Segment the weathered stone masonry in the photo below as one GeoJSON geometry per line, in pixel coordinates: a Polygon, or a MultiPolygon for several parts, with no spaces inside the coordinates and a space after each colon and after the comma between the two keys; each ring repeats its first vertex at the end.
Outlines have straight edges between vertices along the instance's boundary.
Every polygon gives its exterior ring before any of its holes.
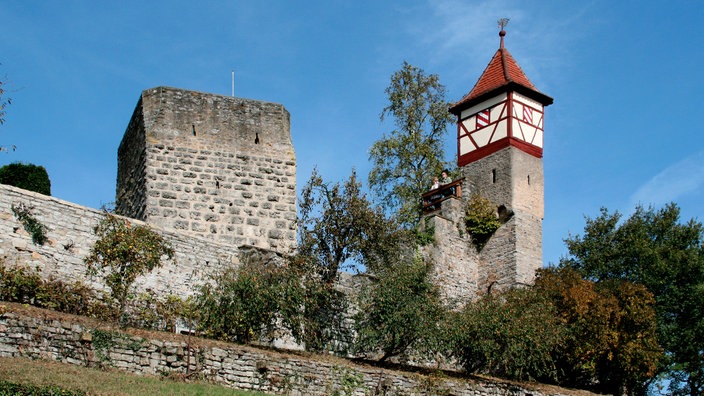
{"type": "Polygon", "coordinates": [[[6,304],[4,313],[0,311],[0,357],[22,357],[53,360],[83,366],[112,366],[128,372],[144,375],[186,373],[186,369],[203,374],[207,379],[230,387],[290,395],[325,395],[336,394],[371,395],[430,395],[437,394],[463,396],[535,395],[590,395],[583,391],[571,391],[555,387],[522,385],[505,381],[478,378],[466,379],[427,376],[353,364],[347,361],[329,356],[319,357],[277,352],[195,338],[188,339],[184,336],[152,332],[148,338],[101,327],[89,319],[67,315],[57,315],[50,311],[29,308],[17,309],[18,304],[6,304]]]}
{"type": "MultiPolygon", "coordinates": [[[[98,289],[103,289],[105,285],[100,280],[86,277],[86,267],[83,260],[97,239],[93,230],[104,215],[101,211],[80,206],[55,198],[6,185],[0,184],[0,258],[8,265],[20,265],[39,269],[44,278],[52,277],[67,281],[81,280],[98,289]],[[30,208],[32,215],[47,228],[48,242],[43,245],[36,245],[12,212],[11,208],[20,204],[30,208]]],[[[184,297],[193,293],[198,285],[206,281],[211,273],[225,266],[239,264],[238,248],[187,234],[173,232],[152,226],[157,231],[172,245],[175,251],[174,259],[165,262],[163,266],[137,279],[135,287],[141,291],[150,290],[158,296],[172,294],[184,297]]],[[[145,224],[136,220],[129,220],[136,224],[145,224]]]]}
{"type": "Polygon", "coordinates": [[[157,87],[143,92],[118,150],[117,213],[168,229],[198,236],[237,246],[246,245],[287,253],[295,244],[296,220],[296,168],[295,155],[290,135],[290,116],[284,107],[278,104],[164,87],[157,87]]]}

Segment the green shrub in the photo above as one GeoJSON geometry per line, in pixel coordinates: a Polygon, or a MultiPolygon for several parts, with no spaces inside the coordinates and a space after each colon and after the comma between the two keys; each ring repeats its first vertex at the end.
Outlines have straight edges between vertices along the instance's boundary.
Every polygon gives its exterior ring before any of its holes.
{"type": "Polygon", "coordinates": [[[76,390],[69,390],[56,386],[39,386],[33,385],[12,383],[4,380],[0,380],[0,396],[47,396],[78,396],[85,395],[84,392],[76,390]]]}
{"type": "Polygon", "coordinates": [[[46,169],[42,166],[30,164],[14,163],[0,167],[0,184],[7,184],[27,190],[32,191],[46,195],[51,195],[51,183],[46,169]]]}
{"type": "Polygon", "coordinates": [[[292,271],[287,271],[286,267],[271,263],[245,261],[239,268],[231,267],[226,268],[213,277],[213,282],[202,286],[196,299],[197,309],[200,315],[199,330],[209,337],[242,343],[246,343],[263,338],[272,336],[277,324],[277,319],[281,317],[283,324],[293,332],[295,336],[300,336],[300,310],[303,305],[305,292],[299,280],[292,271]]]}
{"type": "Polygon", "coordinates": [[[528,289],[512,289],[498,296],[489,295],[479,300],[468,303],[462,312],[458,313],[454,321],[454,333],[452,339],[454,354],[467,372],[493,375],[509,379],[555,381],[558,373],[553,357],[564,338],[566,330],[555,308],[550,301],[528,289]]]}
{"type": "Polygon", "coordinates": [[[286,331],[299,343],[303,342],[308,350],[321,351],[332,351],[334,342],[347,338],[349,329],[343,327],[344,315],[347,310],[347,300],[345,294],[335,290],[333,284],[325,282],[305,256],[295,255],[285,260],[270,259],[247,252],[240,252],[240,267],[230,266],[213,275],[211,281],[201,287],[194,299],[194,304],[187,307],[197,314],[198,329],[204,336],[242,343],[271,339],[281,335],[281,331],[286,331]]]}
{"type": "Polygon", "coordinates": [[[474,194],[469,200],[466,207],[465,218],[465,224],[467,232],[471,235],[473,242],[478,250],[481,250],[486,243],[493,234],[502,224],[496,213],[496,206],[489,200],[478,194],[474,194]]]}
{"type": "Polygon", "coordinates": [[[37,272],[22,266],[14,267],[8,267],[0,262],[0,300],[28,304],[35,306],[78,315],[86,315],[94,311],[97,299],[94,291],[84,284],[77,281],[71,284],[51,278],[45,281],[37,272]]]}
{"type": "Polygon", "coordinates": [[[437,324],[444,315],[444,308],[440,301],[438,288],[428,278],[429,267],[420,259],[415,259],[408,263],[399,263],[379,272],[377,281],[369,284],[362,292],[360,296],[359,312],[355,315],[355,329],[358,336],[355,343],[355,349],[357,353],[372,354],[382,353],[380,361],[402,354],[413,348],[415,352],[427,354],[434,352],[437,324]]]}
{"type": "Polygon", "coordinates": [[[35,304],[37,291],[42,287],[43,280],[36,272],[33,273],[28,269],[24,267],[6,267],[4,263],[0,263],[0,299],[4,301],[28,304],[35,304]]]}
{"type": "Polygon", "coordinates": [[[175,295],[171,295],[161,298],[155,296],[151,293],[147,292],[143,292],[131,299],[127,310],[129,314],[127,320],[127,325],[146,329],[161,331],[175,332],[178,319],[188,319],[190,311],[190,300],[184,300],[175,295]]]}

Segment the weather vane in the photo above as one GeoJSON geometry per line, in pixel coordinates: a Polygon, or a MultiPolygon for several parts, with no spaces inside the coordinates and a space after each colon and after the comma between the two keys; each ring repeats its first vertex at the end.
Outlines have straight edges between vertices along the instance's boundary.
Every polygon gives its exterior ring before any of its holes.
{"type": "Polygon", "coordinates": [[[500,39],[500,49],[504,49],[504,37],[506,34],[504,27],[508,24],[509,20],[509,18],[500,18],[498,21],[498,25],[501,29],[499,33],[500,39]]]}

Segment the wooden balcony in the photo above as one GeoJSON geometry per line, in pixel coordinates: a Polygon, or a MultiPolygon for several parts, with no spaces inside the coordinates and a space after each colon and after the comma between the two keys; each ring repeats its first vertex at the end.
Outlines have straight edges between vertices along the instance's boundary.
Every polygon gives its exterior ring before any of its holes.
{"type": "Polygon", "coordinates": [[[441,209],[442,202],[451,197],[461,198],[462,194],[462,183],[465,178],[460,178],[448,184],[443,185],[436,189],[428,191],[422,195],[423,213],[427,214],[441,209]]]}

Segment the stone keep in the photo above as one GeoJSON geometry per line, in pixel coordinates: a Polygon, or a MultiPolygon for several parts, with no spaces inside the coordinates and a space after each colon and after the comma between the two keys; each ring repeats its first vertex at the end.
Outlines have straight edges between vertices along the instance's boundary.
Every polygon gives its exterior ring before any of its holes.
{"type": "Polygon", "coordinates": [[[171,230],[199,236],[236,246],[249,245],[284,253],[294,247],[296,228],[296,159],[290,133],[290,116],[284,105],[164,87],[143,90],[118,150],[118,170],[116,200],[117,213],[171,230]]]}
{"type": "Polygon", "coordinates": [[[471,91],[449,109],[457,118],[457,131],[458,165],[464,179],[462,200],[456,199],[443,202],[441,211],[425,216],[435,230],[436,248],[431,254],[435,264],[435,277],[442,286],[446,298],[464,300],[492,291],[533,283],[536,270],[542,267],[542,221],[544,214],[543,137],[544,107],[552,103],[553,99],[537,90],[504,46],[505,31],[501,30],[500,47],[471,91]],[[464,206],[473,194],[478,194],[492,201],[504,223],[481,249],[467,248],[470,237],[464,233],[464,206]]]}

